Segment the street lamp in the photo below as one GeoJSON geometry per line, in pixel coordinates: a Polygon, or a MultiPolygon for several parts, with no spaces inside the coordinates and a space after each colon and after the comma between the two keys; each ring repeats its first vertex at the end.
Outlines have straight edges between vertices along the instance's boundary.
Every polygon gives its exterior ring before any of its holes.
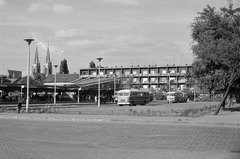
{"type": "Polygon", "coordinates": [[[24,85],[22,85],[21,88],[21,98],[23,93],[22,92],[23,87],[24,89],[24,85]]]}
{"type": "MultiPolygon", "coordinates": [[[[170,72],[172,71],[168,70],[169,80],[169,97],[170,95],[170,90],[171,92],[170,83],[170,72]]],[[[169,98],[169,105],[170,103],[170,96],[169,98]]]]}
{"type": "Polygon", "coordinates": [[[58,65],[54,65],[55,69],[55,81],[54,94],[54,105],[56,105],[56,79],[57,69],[58,65]]]}
{"type": "Polygon", "coordinates": [[[81,86],[78,90],[78,103],[79,105],[80,96],[79,91],[83,90],[82,89],[81,86]]]}
{"type": "Polygon", "coordinates": [[[24,39],[24,41],[26,41],[28,43],[29,47],[28,57],[27,68],[27,90],[26,105],[26,112],[28,112],[29,104],[29,75],[30,67],[29,69],[30,65],[30,45],[33,40],[34,42],[34,39],[28,38],[24,39]]]}
{"type": "Polygon", "coordinates": [[[99,63],[99,74],[98,87],[98,107],[100,107],[100,66],[101,68],[100,63],[103,58],[100,57],[98,58],[97,59],[99,63]]]}

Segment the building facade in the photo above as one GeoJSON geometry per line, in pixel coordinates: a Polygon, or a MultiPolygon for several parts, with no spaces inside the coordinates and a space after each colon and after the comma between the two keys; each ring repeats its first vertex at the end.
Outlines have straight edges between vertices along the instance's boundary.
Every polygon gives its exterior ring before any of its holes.
{"type": "MultiPolygon", "coordinates": [[[[185,87],[186,83],[186,76],[187,72],[191,72],[192,70],[192,66],[190,65],[176,66],[174,65],[170,66],[166,65],[168,66],[155,66],[139,67],[141,66],[133,67],[121,67],[101,68],[100,71],[100,76],[103,77],[116,77],[121,78],[122,89],[123,88],[141,88],[148,89],[152,88],[153,89],[164,88],[168,90],[169,90],[169,81],[170,83],[170,90],[172,91],[177,90],[181,90],[185,87]]],[[[98,68],[90,68],[86,69],[80,69],[80,78],[89,78],[98,77],[98,68]]]]}

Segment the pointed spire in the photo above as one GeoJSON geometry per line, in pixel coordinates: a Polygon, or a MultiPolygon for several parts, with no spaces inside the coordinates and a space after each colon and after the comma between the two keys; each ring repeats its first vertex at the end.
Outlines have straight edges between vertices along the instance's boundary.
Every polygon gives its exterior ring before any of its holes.
{"type": "Polygon", "coordinates": [[[48,45],[46,59],[46,63],[49,63],[50,61],[50,53],[49,46],[49,42],[48,40],[48,45]]]}
{"type": "Polygon", "coordinates": [[[36,46],[36,50],[35,55],[34,64],[36,64],[40,63],[38,55],[38,43],[36,46]]]}

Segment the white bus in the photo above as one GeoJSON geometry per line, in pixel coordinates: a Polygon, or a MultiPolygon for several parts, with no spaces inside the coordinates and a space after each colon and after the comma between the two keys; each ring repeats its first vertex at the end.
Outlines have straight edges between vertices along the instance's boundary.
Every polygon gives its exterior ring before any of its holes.
{"type": "Polygon", "coordinates": [[[178,103],[181,102],[179,103],[186,102],[187,102],[187,95],[185,93],[179,92],[167,92],[167,98],[166,96],[168,103],[172,103],[170,102],[174,103],[178,103]]]}
{"type": "Polygon", "coordinates": [[[118,105],[120,106],[127,105],[132,106],[141,105],[145,105],[150,102],[150,96],[149,91],[141,90],[122,90],[118,91],[118,105]]]}

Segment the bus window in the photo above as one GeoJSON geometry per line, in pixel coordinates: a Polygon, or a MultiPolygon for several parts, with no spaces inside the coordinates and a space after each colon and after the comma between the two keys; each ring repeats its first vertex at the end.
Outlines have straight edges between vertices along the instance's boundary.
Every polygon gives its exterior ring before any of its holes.
{"type": "Polygon", "coordinates": [[[123,96],[129,96],[129,93],[123,93],[123,96]]]}

